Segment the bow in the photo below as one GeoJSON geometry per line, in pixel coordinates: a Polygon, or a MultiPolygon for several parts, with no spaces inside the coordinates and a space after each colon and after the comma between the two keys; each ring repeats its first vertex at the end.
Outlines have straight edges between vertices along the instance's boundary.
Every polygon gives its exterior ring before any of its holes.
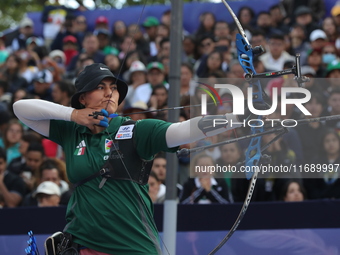
{"type": "MultiPolygon", "coordinates": [[[[296,79],[300,87],[306,79],[301,76],[299,59],[299,55],[296,56],[296,66],[289,70],[262,74],[256,74],[256,73],[253,63],[253,57],[264,52],[263,46],[257,46],[253,48],[250,44],[244,31],[237,17],[229,5],[225,0],[222,1],[232,16],[240,33],[236,35],[236,44],[238,59],[241,66],[246,74],[245,77],[253,89],[252,96],[253,104],[261,105],[268,109],[268,103],[265,101],[268,97],[264,91],[258,78],[272,76],[277,76],[289,73],[293,73],[296,75],[296,79]]],[[[262,155],[262,152],[271,144],[280,138],[284,134],[289,131],[285,128],[280,128],[281,132],[265,146],[261,149],[261,137],[265,131],[263,125],[258,125],[263,116],[257,116],[257,121],[251,128],[251,133],[252,137],[245,155],[245,161],[244,161],[247,179],[251,178],[247,194],[243,205],[238,217],[230,230],[217,246],[208,254],[210,255],[215,254],[227,241],[233,234],[236,230],[247,210],[251,200],[256,184],[258,173],[258,169],[257,167],[260,161],[268,164],[271,158],[267,155],[262,155]],[[256,170],[254,171],[254,166],[256,170]]]]}

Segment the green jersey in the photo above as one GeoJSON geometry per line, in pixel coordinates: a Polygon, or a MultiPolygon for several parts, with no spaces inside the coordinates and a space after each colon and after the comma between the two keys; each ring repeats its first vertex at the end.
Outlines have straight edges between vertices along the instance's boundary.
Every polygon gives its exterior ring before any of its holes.
{"type": "MultiPolygon", "coordinates": [[[[141,185],[128,180],[108,180],[100,190],[99,185],[102,178],[97,177],[76,188],[68,204],[66,219],[68,223],[64,231],[73,234],[75,242],[89,248],[102,252],[115,255],[160,254],[158,233],[153,218],[153,204],[148,194],[148,185],[141,185]]],[[[108,158],[110,147],[120,127],[128,118],[118,117],[112,119],[107,129],[97,134],[92,134],[89,129],[72,122],[57,120],[51,120],[50,125],[49,139],[61,145],[65,153],[68,178],[72,183],[76,183],[99,171],[108,158]]],[[[136,121],[132,131],[136,149],[141,159],[150,160],[159,151],[175,152],[178,148],[167,148],[165,133],[171,123],[153,119],[136,121]]],[[[129,134],[124,134],[126,138],[130,138],[129,134]]]]}

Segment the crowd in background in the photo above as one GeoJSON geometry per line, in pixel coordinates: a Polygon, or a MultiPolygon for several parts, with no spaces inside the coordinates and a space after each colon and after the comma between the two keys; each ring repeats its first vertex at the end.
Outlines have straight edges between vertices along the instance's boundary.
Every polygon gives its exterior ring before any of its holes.
{"type": "MultiPolygon", "coordinates": [[[[96,17],[93,32],[88,29],[89,23],[83,14],[74,15],[74,11],[56,3],[55,5],[47,5],[42,13],[43,37],[34,35],[34,22],[26,17],[19,23],[19,33],[11,42],[6,44],[6,35],[0,34],[0,207],[66,205],[72,193],[72,184],[67,180],[63,151],[58,145],[32,131],[18,121],[12,110],[13,103],[20,99],[39,98],[70,107],[70,99],[75,92],[74,81],[77,75],[85,66],[98,62],[106,64],[114,74],[128,83],[129,89],[125,102],[120,105],[118,114],[128,115],[134,120],[149,118],[167,119],[167,105],[169,82],[171,9],[166,10],[160,19],[149,16],[139,24],[126,24],[118,19],[111,25],[105,16],[96,17]],[[159,111],[140,113],[149,110],[159,111]]],[[[294,66],[296,52],[301,54],[301,74],[310,78],[304,87],[311,91],[311,100],[303,105],[313,115],[305,116],[293,105],[287,105],[287,115],[281,115],[280,107],[268,118],[275,119],[299,119],[340,114],[340,6],[333,6],[330,16],[326,16],[323,1],[293,1],[285,0],[279,5],[271,6],[268,10],[255,14],[250,5],[241,7],[237,15],[252,46],[262,45],[266,52],[254,58],[254,66],[257,73],[288,69],[294,66]]],[[[316,122],[290,129],[289,133],[270,145],[264,153],[272,157],[271,165],[287,165],[307,166],[320,163],[333,170],[322,172],[315,178],[305,178],[297,173],[285,177],[268,174],[259,179],[254,194],[254,201],[300,201],[308,199],[327,199],[340,198],[339,166],[340,162],[340,120],[325,122],[316,122]]],[[[180,106],[199,105],[205,84],[213,85],[221,81],[235,84],[245,92],[248,84],[244,79],[244,72],[238,61],[235,40],[237,29],[236,24],[216,19],[213,12],[205,12],[200,15],[199,28],[191,34],[183,30],[180,90],[180,106]]],[[[229,165],[234,166],[243,161],[249,141],[216,147],[189,158],[180,158],[178,172],[178,194],[180,203],[227,203],[244,201],[249,183],[244,176],[229,172],[208,176],[204,173],[196,173],[193,166],[229,165]]],[[[166,187],[165,179],[167,167],[165,155],[159,154],[155,158],[149,180],[149,193],[154,203],[162,203],[165,197],[166,187]]],[[[263,86],[269,97],[273,97],[273,88],[297,87],[293,74],[262,81],[263,86]]],[[[239,129],[183,146],[187,148],[212,144],[250,133],[248,128],[239,129]]],[[[208,107],[208,114],[223,114],[234,111],[229,92],[222,89],[217,91],[223,100],[223,107],[208,107]]],[[[199,115],[200,108],[188,107],[181,110],[180,121],[199,115]]],[[[276,134],[263,136],[263,144],[269,142],[276,134]]]]}

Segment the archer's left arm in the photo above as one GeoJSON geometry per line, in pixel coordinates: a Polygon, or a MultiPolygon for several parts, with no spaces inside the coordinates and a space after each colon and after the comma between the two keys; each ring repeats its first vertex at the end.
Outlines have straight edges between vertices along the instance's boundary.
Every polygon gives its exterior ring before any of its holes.
{"type": "Polygon", "coordinates": [[[206,137],[213,136],[221,133],[241,126],[240,122],[236,116],[232,114],[228,114],[224,115],[212,115],[200,117],[196,117],[186,121],[172,124],[169,127],[166,132],[166,141],[169,148],[175,147],[180,145],[185,144],[191,143],[205,138],[206,137]]]}

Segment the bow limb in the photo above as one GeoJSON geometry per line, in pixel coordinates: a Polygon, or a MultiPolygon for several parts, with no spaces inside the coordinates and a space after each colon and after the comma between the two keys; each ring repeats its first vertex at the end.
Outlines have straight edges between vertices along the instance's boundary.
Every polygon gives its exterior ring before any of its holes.
{"type": "MultiPolygon", "coordinates": [[[[245,159],[246,175],[247,179],[251,179],[246,198],[237,219],[230,230],[221,241],[209,254],[210,255],[214,254],[224,245],[237,229],[247,210],[251,200],[255,187],[258,175],[258,171],[253,171],[255,165],[257,166],[262,156],[261,147],[261,136],[256,136],[251,139],[250,144],[246,152],[245,159]]],[[[252,48],[242,27],[237,17],[229,5],[225,0],[222,1],[232,16],[238,28],[239,32],[236,36],[236,44],[238,55],[238,59],[240,64],[244,70],[245,73],[253,76],[256,72],[253,63],[253,56],[263,52],[263,48],[261,47],[252,48]]],[[[253,102],[257,103],[266,104],[263,97],[264,93],[260,83],[258,80],[250,83],[250,87],[253,87],[253,102]]],[[[251,127],[251,135],[263,133],[264,131],[264,127],[251,127]]],[[[257,116],[258,123],[262,118],[262,116],[257,116]]]]}

